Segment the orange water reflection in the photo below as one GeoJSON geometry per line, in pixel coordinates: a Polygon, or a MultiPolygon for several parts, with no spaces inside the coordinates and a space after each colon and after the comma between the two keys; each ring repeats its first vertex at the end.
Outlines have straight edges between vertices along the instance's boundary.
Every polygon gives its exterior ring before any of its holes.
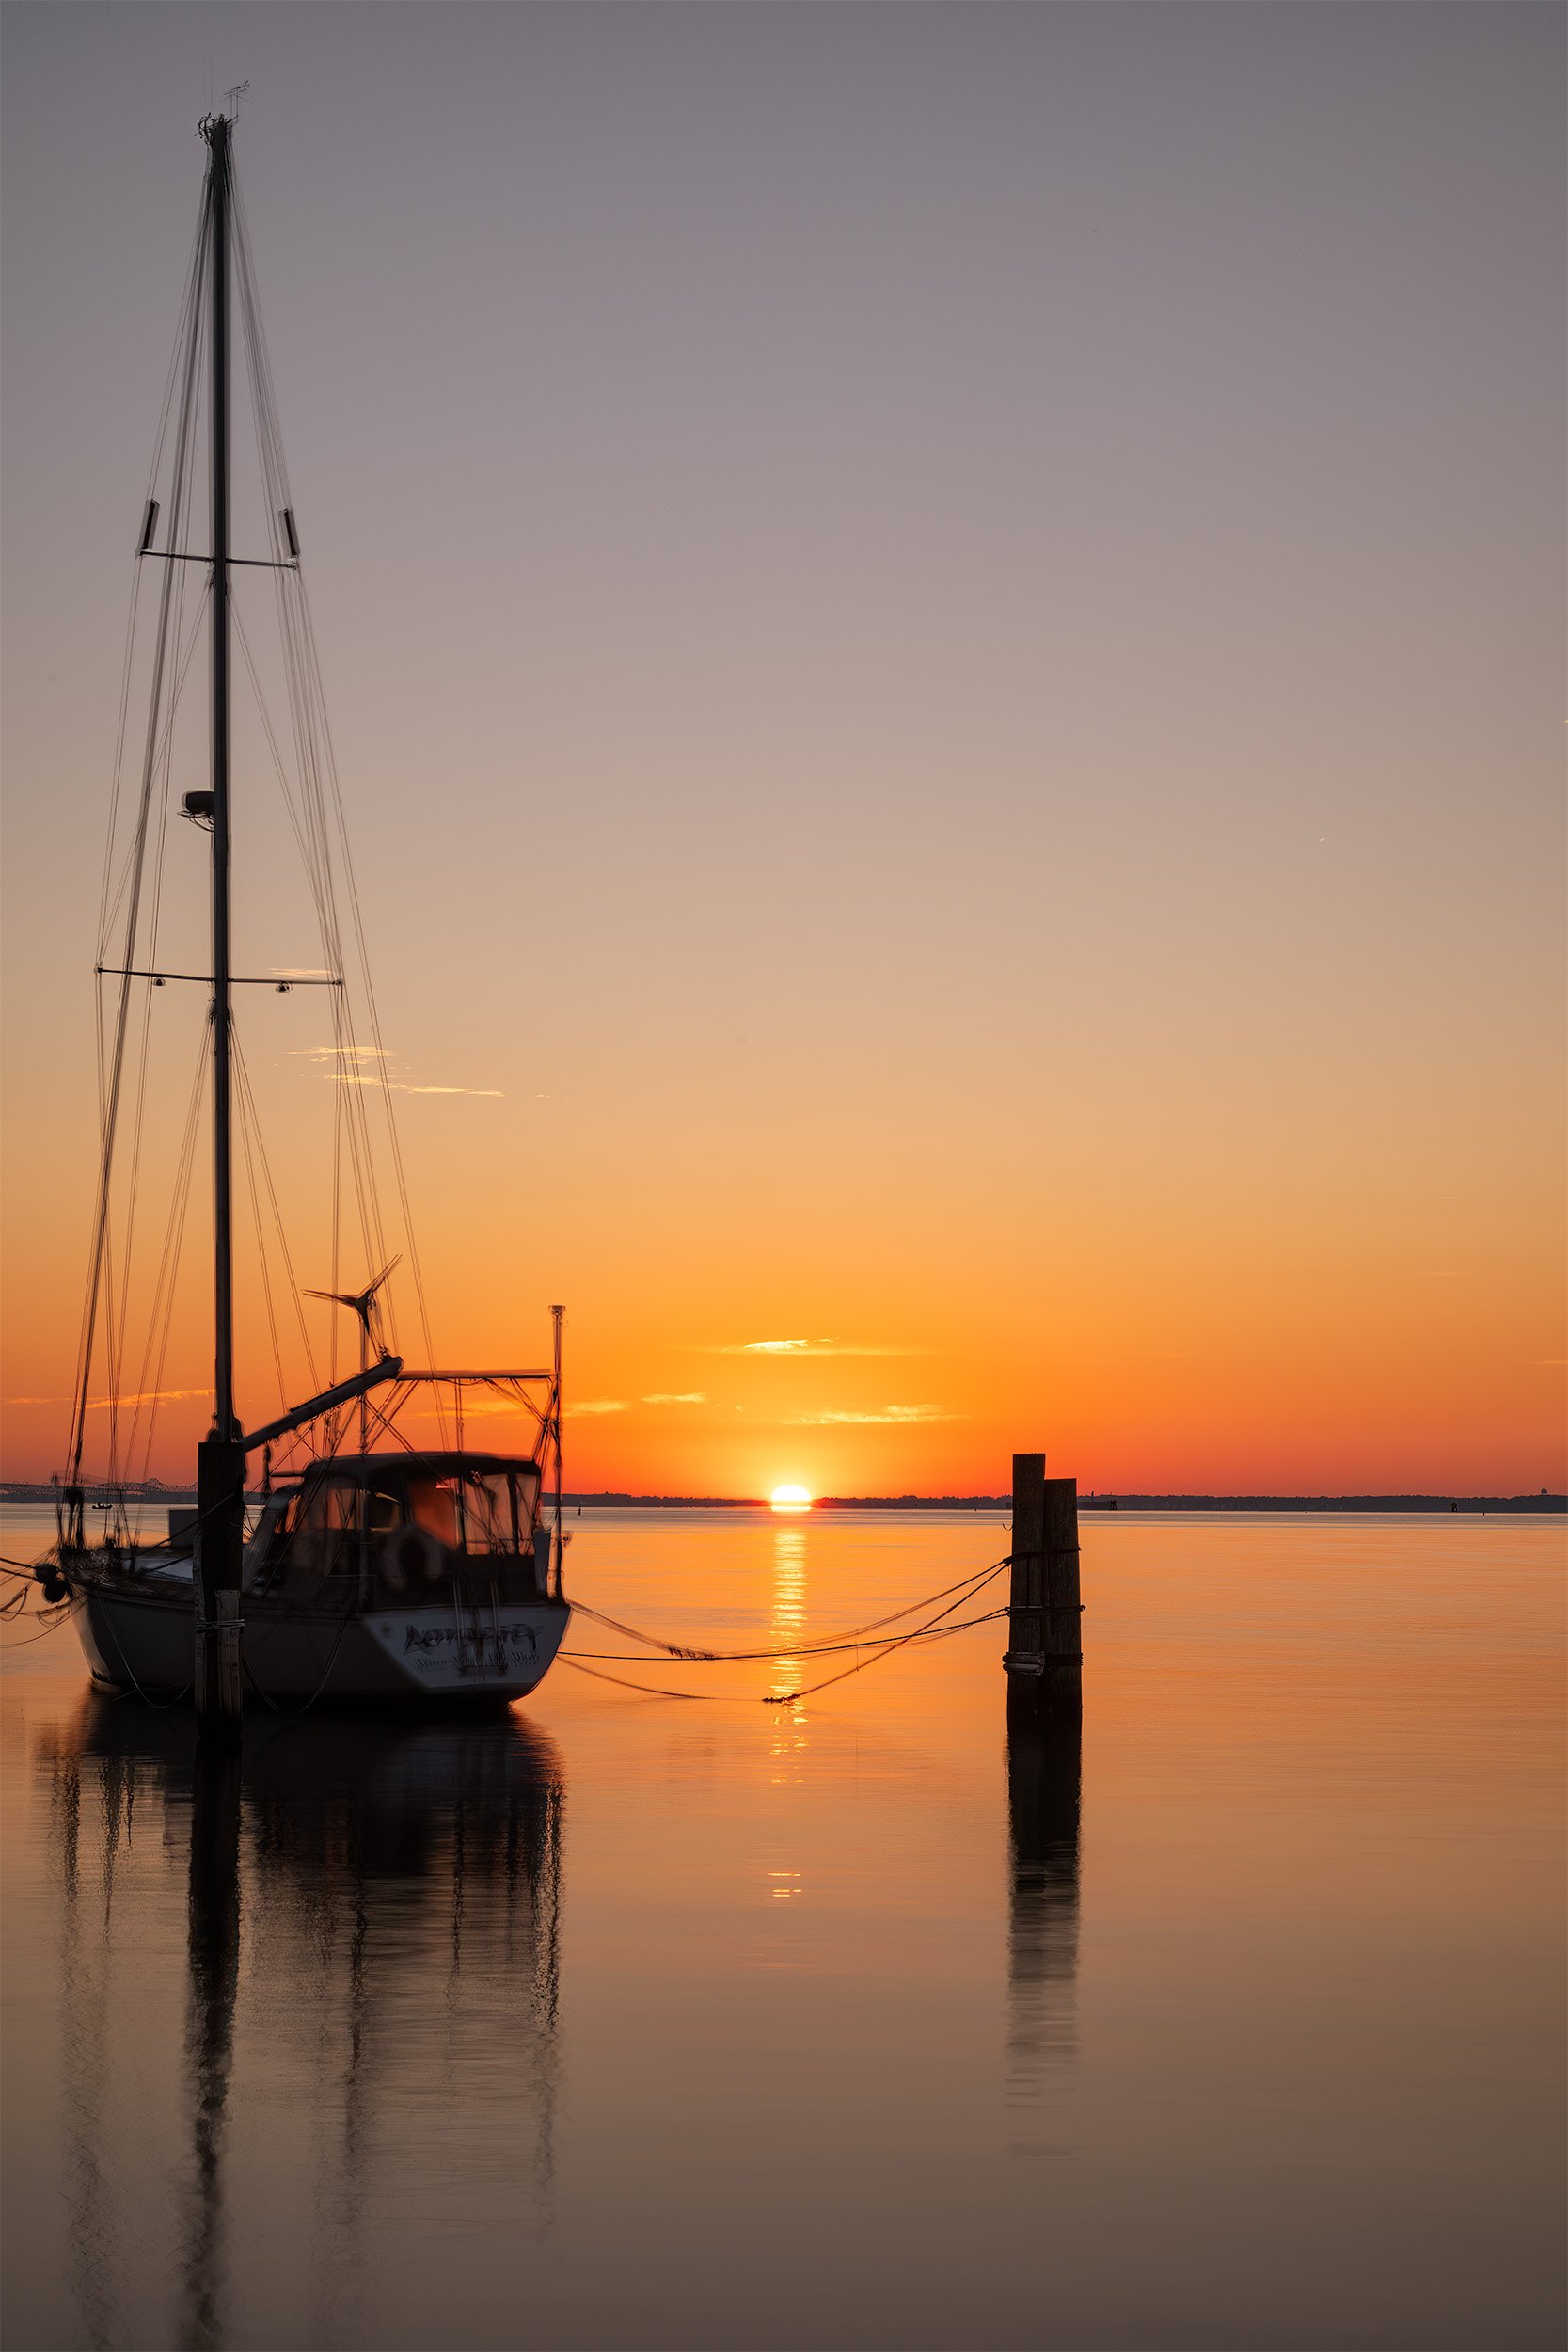
{"type": "Polygon", "coordinates": [[[561,1673],[488,1744],[453,1726],[413,1747],[359,1725],[249,1724],[238,1853],[238,1961],[222,1875],[192,1877],[193,1800],[174,1719],[84,1707],[80,1661],[48,1641],[8,1661],[3,1837],[10,2002],[8,2341],[377,2344],[680,2345],[1299,2344],[1546,2344],[1561,2339],[1561,1529],[1503,1523],[1085,1521],[1085,1696],[1082,1745],[1029,1747],[1006,1725],[999,1626],[986,1626],[781,1707],[763,1704],[832,1670],[801,1648],[995,1560],[1007,1530],[974,1515],[779,1518],[762,1509],[705,1518],[584,1514],[569,1575],[607,1613],[689,1645],[782,1651],[746,1667],[668,1666],[665,1682],[723,1695],[677,1705],[561,1673]]]}

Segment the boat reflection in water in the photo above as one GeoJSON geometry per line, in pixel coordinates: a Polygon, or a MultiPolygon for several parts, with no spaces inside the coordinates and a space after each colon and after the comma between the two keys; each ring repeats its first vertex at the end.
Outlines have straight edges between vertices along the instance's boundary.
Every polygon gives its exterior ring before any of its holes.
{"type": "MultiPolygon", "coordinates": [[[[559,1751],[545,1733],[509,1714],[492,1723],[312,1718],[246,1723],[243,1755],[198,1740],[188,1710],[155,1713],[89,1692],[73,1719],[45,1735],[35,1754],[54,1797],[64,1861],[61,1973],[66,2070],[80,2096],[66,2167],[74,2294],[85,2344],[113,2342],[147,2272],[136,2217],[115,2193],[138,2152],[115,2146],[116,2117],[103,2111],[105,2011],[124,1995],[107,1978],[115,1908],[138,1905],[137,1929],[156,1941],[173,1873],[187,1866],[182,2076],[188,2153],[180,2170],[166,2341],[201,2348],[228,2342],[235,2322],[231,2276],[238,2256],[255,2261],[255,2217],[228,2180],[243,2139],[245,2180],[282,2144],[311,2246],[310,2341],[330,2340],[369,2251],[361,2224],[417,2160],[438,2169],[448,2135],[486,2131],[515,2193],[517,2233],[538,2236],[550,2227],[557,2063],[563,1780],[559,1751]]],[[[145,2031],[163,2032],[165,1971],[148,1970],[145,2031]]]]}
{"type": "Polygon", "coordinates": [[[1038,2123],[1070,2081],[1077,2057],[1077,1981],[1079,1952],[1082,1717],[1075,1709],[1030,1722],[1024,1712],[1010,1708],[1007,1741],[1009,1850],[1007,2096],[1017,2122],[1031,2115],[1038,2123]]]}

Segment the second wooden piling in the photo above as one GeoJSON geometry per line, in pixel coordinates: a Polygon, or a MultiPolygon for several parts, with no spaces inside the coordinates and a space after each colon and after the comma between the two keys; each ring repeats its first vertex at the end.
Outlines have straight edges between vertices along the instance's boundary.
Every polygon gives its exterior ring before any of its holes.
{"type": "Polygon", "coordinates": [[[1009,1712],[1034,1713],[1082,1707],[1082,1636],[1076,1480],[1046,1477],[1043,1453],[1013,1456],[1013,1524],[1009,1605],[1009,1646],[1003,1661],[1008,1677],[1009,1712]]]}

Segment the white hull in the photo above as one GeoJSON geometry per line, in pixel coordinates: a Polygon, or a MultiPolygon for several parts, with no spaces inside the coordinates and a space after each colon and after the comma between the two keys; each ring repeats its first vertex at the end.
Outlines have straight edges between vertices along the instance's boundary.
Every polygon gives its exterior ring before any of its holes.
{"type": "MultiPolygon", "coordinates": [[[[326,1611],[291,1607],[245,1594],[241,1643],[246,1701],[296,1707],[312,1701],[447,1704],[468,1701],[506,1702],[534,1691],[557,1655],[571,1613],[562,1601],[504,1602],[485,1597],[477,1579],[474,1591],[407,1608],[326,1611]]],[[[102,1577],[77,1565],[70,1573],[77,1630],[96,1680],[166,1698],[190,1690],[196,1631],[189,1563],[168,1562],[135,1577],[102,1577]]]]}

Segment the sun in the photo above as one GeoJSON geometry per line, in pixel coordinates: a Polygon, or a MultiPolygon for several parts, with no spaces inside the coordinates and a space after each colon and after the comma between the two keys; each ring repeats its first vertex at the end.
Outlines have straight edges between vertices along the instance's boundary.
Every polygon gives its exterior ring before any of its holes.
{"type": "Polygon", "coordinates": [[[777,1486],[771,1491],[769,1502],[775,1512],[800,1512],[809,1510],[813,1499],[809,1490],[800,1484],[786,1483],[777,1486]]]}

